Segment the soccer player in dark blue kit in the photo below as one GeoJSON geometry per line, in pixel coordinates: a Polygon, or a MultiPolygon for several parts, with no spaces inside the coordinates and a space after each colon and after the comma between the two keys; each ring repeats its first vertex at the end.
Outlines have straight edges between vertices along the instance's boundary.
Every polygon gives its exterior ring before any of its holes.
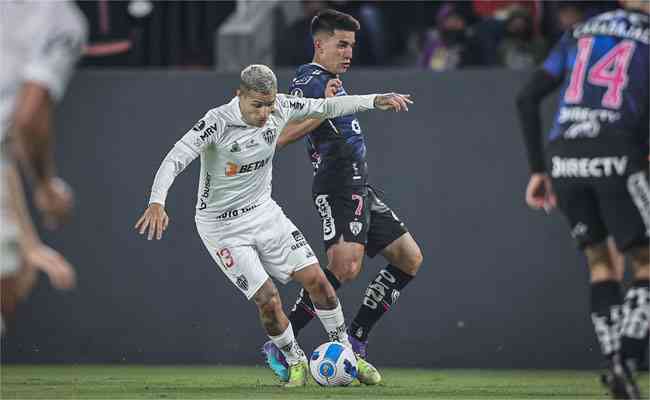
{"type": "Polygon", "coordinates": [[[558,207],[568,220],[572,236],[586,256],[590,271],[591,291],[591,317],[602,352],[608,361],[610,371],[602,377],[615,398],[636,399],[641,397],[635,381],[635,369],[647,348],[650,316],[649,278],[650,192],[648,180],[649,96],[649,50],[650,36],[648,12],[650,5],[647,1],[626,2],[627,10],[618,10],[598,15],[575,27],[564,35],[541,67],[519,93],[517,102],[528,154],[531,176],[526,193],[526,202],[533,209],[558,207]],[[634,281],[625,296],[605,243],[608,235],[613,237],[618,249],[632,259],[634,281]],[[562,87],[559,108],[549,135],[549,145],[543,150],[539,106],[542,99],[558,87],[562,87]]]}
{"type": "MultiPolygon", "coordinates": [[[[389,264],[377,274],[368,285],[360,309],[350,325],[349,336],[355,352],[359,358],[366,359],[368,334],[384,313],[393,307],[404,288],[414,278],[422,263],[422,255],[419,247],[405,226],[369,185],[367,179],[365,136],[355,115],[325,120],[311,119],[287,126],[279,138],[277,146],[283,146],[306,136],[307,151],[314,168],[312,196],[322,222],[324,242],[329,263],[325,274],[335,289],[356,277],[361,269],[364,254],[373,257],[380,253],[389,264]]],[[[314,98],[333,96],[343,96],[347,94],[338,76],[349,69],[355,44],[355,34],[360,28],[359,22],[350,15],[332,10],[323,10],[310,23],[314,46],[313,62],[299,67],[288,91],[293,95],[314,98]]],[[[315,316],[311,299],[302,289],[289,317],[296,335],[315,316]]],[[[280,377],[284,376],[284,365],[270,342],[263,346],[269,365],[280,377]]],[[[381,375],[373,368],[366,368],[369,364],[363,363],[358,369],[360,382],[367,384],[375,384],[381,382],[381,375]]]]}

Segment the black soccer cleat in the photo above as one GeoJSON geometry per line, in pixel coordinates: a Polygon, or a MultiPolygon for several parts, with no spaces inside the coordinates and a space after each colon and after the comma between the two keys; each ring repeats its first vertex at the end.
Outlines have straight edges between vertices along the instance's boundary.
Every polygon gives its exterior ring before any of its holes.
{"type": "Polygon", "coordinates": [[[630,399],[634,400],[641,399],[640,391],[634,379],[634,368],[621,361],[620,356],[615,354],[612,358],[609,371],[601,376],[601,382],[608,387],[613,399],[630,399]]]}

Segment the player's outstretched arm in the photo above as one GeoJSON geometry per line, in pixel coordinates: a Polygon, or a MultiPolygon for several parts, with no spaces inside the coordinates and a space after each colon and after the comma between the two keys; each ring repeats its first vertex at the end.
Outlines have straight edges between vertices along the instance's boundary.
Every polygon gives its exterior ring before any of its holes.
{"type": "Polygon", "coordinates": [[[135,229],[138,230],[140,235],[147,233],[147,239],[151,241],[154,236],[159,241],[162,237],[163,232],[167,229],[169,222],[169,218],[162,204],[156,203],[151,203],[147,208],[143,214],[135,224],[135,229]]]}
{"type": "Polygon", "coordinates": [[[408,111],[408,105],[413,103],[409,95],[394,93],[386,93],[388,94],[357,95],[341,96],[325,99],[291,98],[286,98],[283,105],[289,111],[288,120],[294,120],[308,118],[334,118],[355,113],[374,109],[399,111],[408,111]]]}
{"type": "Polygon", "coordinates": [[[310,118],[302,121],[287,124],[278,138],[277,148],[281,149],[287,145],[299,140],[322,124],[323,120],[322,119],[314,118],[310,118]]]}
{"type": "Polygon", "coordinates": [[[388,94],[377,95],[374,100],[374,106],[379,109],[385,111],[390,110],[398,112],[403,111],[408,111],[408,104],[413,104],[409,94],[387,93],[388,94]]]}
{"type": "MultiPolygon", "coordinates": [[[[302,121],[288,123],[282,131],[278,139],[277,148],[280,149],[291,143],[292,143],[304,137],[323,123],[323,119],[317,118],[309,118],[302,121]]],[[[323,97],[327,98],[334,97],[342,86],[342,81],[338,78],[328,80],[323,97]]]]}

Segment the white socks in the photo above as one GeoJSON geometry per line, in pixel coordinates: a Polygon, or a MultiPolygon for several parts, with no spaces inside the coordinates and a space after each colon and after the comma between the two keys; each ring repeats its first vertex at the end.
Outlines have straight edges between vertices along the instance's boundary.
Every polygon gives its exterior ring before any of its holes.
{"type": "Polygon", "coordinates": [[[329,341],[336,341],[341,342],[345,347],[352,348],[348,338],[344,317],[340,302],[335,309],[329,310],[322,310],[315,307],[314,310],[322,323],[329,337],[329,341]]]}
{"type": "Polygon", "coordinates": [[[290,322],[287,328],[282,334],[275,336],[269,336],[273,343],[278,347],[285,357],[289,365],[294,365],[301,361],[306,361],[306,357],[295,338],[291,324],[290,322]]]}

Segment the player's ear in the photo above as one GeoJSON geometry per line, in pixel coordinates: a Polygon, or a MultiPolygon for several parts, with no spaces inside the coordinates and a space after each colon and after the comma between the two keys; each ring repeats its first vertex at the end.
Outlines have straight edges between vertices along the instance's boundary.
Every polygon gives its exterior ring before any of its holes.
{"type": "Polygon", "coordinates": [[[317,37],[315,38],[314,39],[314,46],[315,52],[323,50],[323,41],[322,37],[317,37]]]}

